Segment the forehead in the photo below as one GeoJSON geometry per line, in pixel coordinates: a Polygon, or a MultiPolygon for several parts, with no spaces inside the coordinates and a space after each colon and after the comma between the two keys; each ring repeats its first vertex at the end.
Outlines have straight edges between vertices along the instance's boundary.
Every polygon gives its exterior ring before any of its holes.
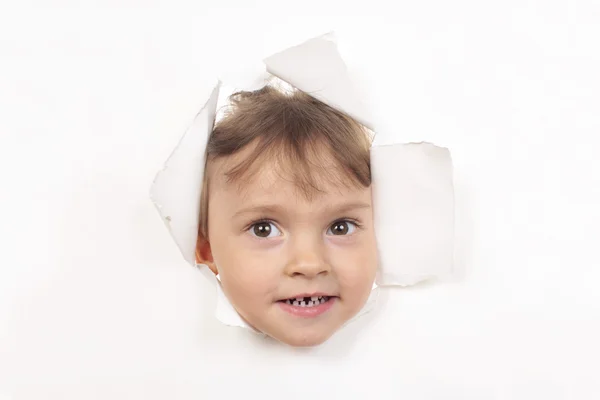
{"type": "Polygon", "coordinates": [[[370,188],[357,186],[333,162],[327,163],[314,163],[314,168],[309,172],[317,187],[313,188],[302,187],[298,183],[298,172],[291,161],[281,161],[276,159],[265,157],[256,161],[246,175],[237,181],[229,182],[226,172],[243,160],[249,150],[245,149],[234,155],[215,160],[211,163],[210,172],[210,189],[211,197],[217,194],[221,197],[225,196],[230,200],[241,203],[252,202],[292,202],[304,201],[310,203],[316,203],[336,199],[340,201],[344,199],[370,198],[370,188]]]}

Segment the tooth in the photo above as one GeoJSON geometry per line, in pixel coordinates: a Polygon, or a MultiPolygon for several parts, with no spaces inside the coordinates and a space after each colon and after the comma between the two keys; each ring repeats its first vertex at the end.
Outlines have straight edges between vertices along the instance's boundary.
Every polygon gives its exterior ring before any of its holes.
{"type": "Polygon", "coordinates": [[[299,306],[299,301],[294,301],[293,304],[295,306],[299,306]]]}
{"type": "Polygon", "coordinates": [[[314,296],[312,297],[311,298],[312,301],[317,301],[318,299],[318,297],[316,296],[314,296]]]}

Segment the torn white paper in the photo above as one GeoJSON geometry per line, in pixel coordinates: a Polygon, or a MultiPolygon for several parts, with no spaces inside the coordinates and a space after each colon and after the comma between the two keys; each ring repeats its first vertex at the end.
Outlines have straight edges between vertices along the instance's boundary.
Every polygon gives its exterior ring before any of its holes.
{"type": "MultiPolygon", "coordinates": [[[[454,200],[452,177],[452,163],[449,151],[429,143],[412,143],[372,147],[371,163],[376,236],[380,260],[376,286],[412,285],[426,279],[443,276],[451,271],[453,262],[454,200]]],[[[191,265],[195,265],[195,250],[198,230],[200,197],[204,170],[206,145],[214,123],[220,84],[220,80],[204,107],[196,116],[193,122],[155,179],[151,189],[151,198],[184,257],[191,265]]],[[[266,70],[329,105],[349,115],[369,128],[375,126],[370,113],[356,93],[331,34],[327,34],[265,58],[266,70]]],[[[220,289],[219,280],[211,278],[216,284],[219,298],[216,318],[229,325],[248,327],[239,317],[220,289]]],[[[248,80],[256,90],[256,82],[264,82],[264,75],[248,80]]],[[[374,303],[370,300],[364,310],[368,311],[374,303]]],[[[203,267],[207,275],[212,272],[203,267]]]]}
{"type": "Polygon", "coordinates": [[[382,146],[374,146],[371,150],[372,187],[374,208],[374,219],[380,262],[377,280],[378,285],[411,285],[427,279],[448,275],[452,270],[454,242],[454,200],[452,162],[448,149],[439,147],[429,143],[410,143],[382,146]]]}
{"type": "Polygon", "coordinates": [[[199,222],[200,210],[200,198],[205,165],[204,160],[208,136],[212,130],[221,83],[219,82],[214,88],[209,98],[192,123],[166,162],[163,168],[156,176],[150,191],[150,196],[164,222],[186,261],[195,266],[195,252],[199,222]]]}

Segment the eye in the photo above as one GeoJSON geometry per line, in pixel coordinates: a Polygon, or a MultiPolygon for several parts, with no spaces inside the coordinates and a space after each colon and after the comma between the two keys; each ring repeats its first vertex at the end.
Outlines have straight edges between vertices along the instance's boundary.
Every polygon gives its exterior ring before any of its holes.
{"type": "Polygon", "coordinates": [[[251,233],[253,235],[260,238],[265,238],[278,236],[282,233],[278,229],[272,222],[266,221],[262,221],[256,223],[251,226],[249,230],[251,233]]]}
{"type": "Polygon", "coordinates": [[[327,232],[327,234],[337,235],[348,235],[354,232],[357,228],[357,224],[351,221],[345,220],[341,220],[343,221],[338,221],[331,225],[327,232]]]}

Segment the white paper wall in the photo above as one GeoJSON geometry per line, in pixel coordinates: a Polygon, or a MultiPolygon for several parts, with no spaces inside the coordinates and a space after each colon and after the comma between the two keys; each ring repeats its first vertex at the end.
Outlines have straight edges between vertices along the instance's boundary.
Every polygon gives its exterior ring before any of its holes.
{"type": "Polygon", "coordinates": [[[220,3],[204,8],[201,2],[136,2],[132,0],[82,4],[64,1],[0,5],[0,275],[0,399],[196,399],[200,398],[331,399],[583,399],[599,397],[600,338],[600,254],[600,162],[597,155],[600,124],[600,60],[596,38],[600,35],[600,6],[595,1],[415,2],[304,2],[283,8],[280,2],[220,3]],[[218,73],[241,57],[265,55],[335,29],[344,58],[365,84],[363,90],[386,127],[398,135],[377,138],[378,143],[427,140],[452,150],[457,208],[456,274],[452,280],[381,292],[381,308],[348,327],[323,346],[309,350],[285,348],[237,329],[221,326],[214,318],[215,295],[207,280],[183,261],[147,196],[154,175],[207,96],[218,73]]]}

